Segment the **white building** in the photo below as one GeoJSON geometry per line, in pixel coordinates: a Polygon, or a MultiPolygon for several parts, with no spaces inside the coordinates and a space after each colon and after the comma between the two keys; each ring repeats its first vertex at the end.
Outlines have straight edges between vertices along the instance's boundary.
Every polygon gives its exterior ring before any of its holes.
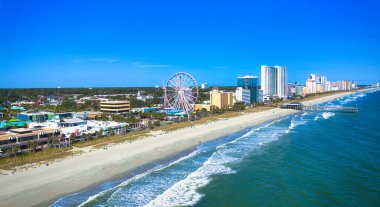
{"type": "Polygon", "coordinates": [[[311,78],[312,79],[307,79],[306,84],[306,90],[307,92],[305,93],[309,94],[313,94],[317,92],[317,82],[311,78]]]}
{"type": "Polygon", "coordinates": [[[250,98],[251,93],[250,89],[245,89],[242,87],[237,87],[235,92],[235,96],[236,102],[243,102],[249,104],[250,102],[250,100],[251,96],[250,98]]]}
{"type": "Polygon", "coordinates": [[[202,89],[206,89],[210,87],[209,86],[208,83],[202,83],[201,86],[202,89]]]}
{"type": "Polygon", "coordinates": [[[321,80],[320,76],[319,76],[315,74],[310,74],[310,79],[315,81],[316,83],[320,83],[321,81],[321,80]]]}
{"type": "Polygon", "coordinates": [[[327,82],[327,77],[325,76],[320,76],[320,80],[321,84],[326,84],[327,82]]]}
{"type": "Polygon", "coordinates": [[[296,96],[303,96],[303,92],[304,86],[300,85],[296,85],[295,90],[296,88],[296,93],[295,91],[296,96]]]}
{"type": "Polygon", "coordinates": [[[325,81],[327,82],[323,85],[324,89],[324,92],[327,92],[332,90],[331,86],[331,82],[329,81],[325,81]]]}
{"type": "Polygon", "coordinates": [[[263,91],[263,95],[267,95],[276,96],[280,98],[286,98],[286,86],[287,78],[286,71],[287,71],[286,67],[280,66],[270,66],[262,65],[261,68],[261,88],[263,91]]]}

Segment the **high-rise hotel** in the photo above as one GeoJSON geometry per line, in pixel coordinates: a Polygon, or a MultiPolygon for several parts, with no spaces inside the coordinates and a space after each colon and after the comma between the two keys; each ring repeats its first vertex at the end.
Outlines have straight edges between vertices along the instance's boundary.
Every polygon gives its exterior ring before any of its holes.
{"type": "Polygon", "coordinates": [[[287,78],[286,71],[286,67],[282,66],[270,66],[262,65],[261,68],[261,88],[263,91],[263,95],[269,95],[280,98],[286,98],[286,84],[287,78]]]}

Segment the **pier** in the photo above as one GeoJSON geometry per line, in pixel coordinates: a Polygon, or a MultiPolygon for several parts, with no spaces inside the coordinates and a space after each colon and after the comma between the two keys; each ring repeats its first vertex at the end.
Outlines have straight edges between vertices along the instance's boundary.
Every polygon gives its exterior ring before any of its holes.
{"type": "Polygon", "coordinates": [[[331,112],[337,112],[350,113],[354,113],[358,112],[358,108],[356,107],[351,107],[333,106],[303,106],[302,109],[304,111],[314,111],[331,112]]]}
{"type": "Polygon", "coordinates": [[[293,102],[293,103],[288,104],[284,104],[279,108],[286,109],[290,109],[306,111],[311,111],[330,112],[337,112],[350,113],[354,113],[358,112],[358,108],[356,107],[352,107],[334,106],[320,106],[316,105],[308,106],[304,105],[301,103],[297,102],[293,102]]]}

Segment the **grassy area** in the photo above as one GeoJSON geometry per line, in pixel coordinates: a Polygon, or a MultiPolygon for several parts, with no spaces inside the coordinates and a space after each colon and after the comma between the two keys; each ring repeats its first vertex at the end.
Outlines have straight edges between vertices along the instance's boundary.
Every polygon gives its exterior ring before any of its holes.
{"type": "Polygon", "coordinates": [[[111,136],[107,137],[93,139],[83,142],[79,142],[74,144],[73,146],[78,148],[89,147],[100,148],[109,144],[119,143],[127,141],[132,141],[145,136],[149,133],[146,131],[134,131],[132,132],[127,133],[129,134],[111,136]]]}
{"type": "MultiPolygon", "coordinates": [[[[0,158],[0,170],[12,170],[18,167],[26,165],[34,164],[38,165],[39,164],[43,164],[43,162],[48,162],[53,161],[58,159],[62,159],[72,155],[77,154],[77,151],[76,153],[72,151],[73,147],[67,147],[65,148],[47,148],[42,151],[31,153],[20,154],[20,155],[10,157],[0,158]]],[[[78,148],[89,147],[100,148],[105,146],[109,144],[119,143],[127,141],[132,141],[147,135],[149,133],[146,131],[137,131],[122,135],[118,135],[90,140],[83,142],[76,143],[72,146],[78,148]]]]}
{"type": "Polygon", "coordinates": [[[17,167],[30,164],[43,164],[43,162],[47,162],[52,161],[69,156],[75,154],[69,150],[73,149],[70,147],[66,147],[68,148],[49,148],[45,149],[42,151],[31,153],[27,153],[15,156],[2,158],[0,160],[0,169],[3,170],[11,170],[17,167]]]}

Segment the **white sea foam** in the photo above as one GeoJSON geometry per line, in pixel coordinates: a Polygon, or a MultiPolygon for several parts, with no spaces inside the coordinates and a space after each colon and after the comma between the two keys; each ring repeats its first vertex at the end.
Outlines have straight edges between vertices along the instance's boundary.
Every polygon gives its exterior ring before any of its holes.
{"type": "Polygon", "coordinates": [[[196,191],[197,189],[208,184],[212,179],[212,175],[223,174],[231,174],[236,172],[229,166],[235,163],[239,163],[245,156],[254,150],[260,148],[260,146],[278,139],[284,132],[284,127],[270,126],[284,119],[274,121],[263,126],[249,131],[233,141],[218,146],[211,155],[204,154],[200,154],[201,156],[208,155],[201,159],[193,157],[202,152],[198,150],[167,165],[162,167],[158,167],[136,176],[110,189],[101,192],[95,195],[90,197],[79,206],[82,206],[90,204],[98,199],[103,204],[97,203],[98,206],[110,205],[119,206],[128,203],[132,206],[141,206],[146,204],[146,206],[167,206],[192,205],[198,202],[204,196],[196,191]],[[187,162],[191,162],[195,169],[181,168],[183,161],[188,167],[187,162]],[[165,179],[161,179],[163,172],[166,176],[165,179]],[[264,130],[268,127],[272,127],[268,131],[264,130]],[[168,168],[174,164],[174,168],[168,168]],[[170,170],[160,172],[160,170],[170,170]]]}
{"type": "Polygon", "coordinates": [[[361,98],[365,97],[368,93],[372,93],[370,92],[358,92],[360,93],[356,93],[349,96],[344,97],[340,99],[337,100],[339,100],[341,104],[345,104],[351,102],[356,101],[360,98],[361,98]]]}
{"type": "Polygon", "coordinates": [[[321,119],[319,118],[323,118],[320,116],[316,116],[314,119],[315,121],[321,119]]]}
{"type": "Polygon", "coordinates": [[[329,112],[323,112],[322,117],[325,119],[329,119],[331,117],[335,115],[335,113],[329,112]]]}
{"type": "Polygon", "coordinates": [[[104,195],[109,192],[114,191],[112,190],[118,189],[112,194],[116,194],[121,188],[122,187],[127,185],[152,173],[153,172],[159,171],[172,166],[182,161],[190,158],[195,156],[200,152],[196,150],[196,151],[193,152],[170,163],[167,165],[163,166],[159,166],[157,167],[140,174],[137,175],[112,188],[108,189],[98,193],[98,194],[91,196],[84,202],[79,205],[79,207],[81,206],[85,206],[87,204],[104,195]]]}
{"type": "Polygon", "coordinates": [[[285,133],[289,133],[296,127],[300,125],[303,125],[307,123],[308,121],[302,117],[301,118],[293,117],[291,120],[290,124],[288,128],[285,132],[285,133]]]}
{"type": "Polygon", "coordinates": [[[260,147],[260,145],[271,142],[278,139],[284,131],[283,127],[276,128],[275,127],[267,132],[254,133],[257,131],[270,126],[279,121],[275,121],[264,126],[250,131],[233,141],[224,144],[218,147],[208,160],[200,167],[185,178],[172,186],[147,204],[146,207],[150,207],[155,206],[155,207],[166,206],[191,206],[196,204],[204,195],[196,191],[201,187],[206,186],[212,179],[212,175],[225,174],[232,174],[236,172],[230,167],[231,164],[238,163],[251,151],[260,147]],[[251,139],[243,139],[250,136],[255,136],[251,139]]]}

